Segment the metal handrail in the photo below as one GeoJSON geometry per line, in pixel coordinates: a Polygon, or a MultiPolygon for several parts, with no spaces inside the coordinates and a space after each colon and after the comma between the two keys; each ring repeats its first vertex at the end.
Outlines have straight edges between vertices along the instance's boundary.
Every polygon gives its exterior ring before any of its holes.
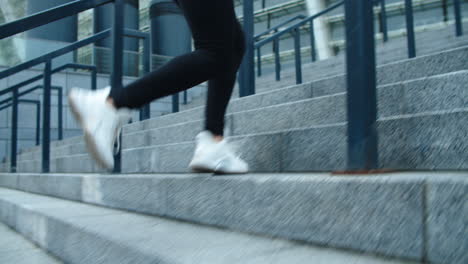
{"type": "MultiPolygon", "coordinates": [[[[0,72],[0,79],[4,78],[42,63],[45,64],[43,76],[31,78],[38,80],[42,78],[44,82],[43,87],[44,91],[43,96],[43,116],[42,159],[42,172],[50,172],[50,129],[51,95],[52,83],[51,85],[52,65],[53,59],[62,55],[111,36],[112,32],[113,54],[113,68],[111,78],[111,83],[112,89],[120,89],[122,86],[122,80],[123,40],[124,36],[123,19],[123,12],[124,4],[123,0],[78,0],[37,13],[32,15],[0,26],[0,40],[14,35],[79,13],[88,9],[95,8],[114,1],[114,23],[112,29],[105,30],[85,39],[73,43],[67,46],[0,72]]],[[[18,84],[12,89],[8,89],[1,93],[12,92],[13,108],[17,112],[18,94],[20,86],[18,84]]],[[[16,163],[17,137],[12,137],[12,154],[15,154],[10,165],[12,172],[16,172],[16,163]]],[[[22,86],[31,81],[31,79],[21,83],[22,86]]],[[[120,159],[116,162],[120,165],[120,159]]],[[[119,166],[116,170],[121,170],[119,166]]]]}
{"type": "MultiPolygon", "coordinates": [[[[57,73],[61,71],[69,68],[76,69],[81,69],[88,70],[92,72],[91,87],[92,90],[96,90],[97,82],[97,70],[96,66],[90,65],[81,64],[69,63],[52,70],[51,74],[57,73]]],[[[9,87],[0,91],[0,96],[11,92],[16,89],[18,89],[24,86],[35,82],[40,80],[44,78],[44,74],[41,74],[36,76],[9,87]]]]}
{"type": "Polygon", "coordinates": [[[262,46],[277,39],[283,35],[292,31],[298,28],[323,15],[343,5],[344,5],[344,1],[339,1],[341,2],[336,3],[325,9],[314,15],[310,16],[295,24],[290,26],[287,28],[281,31],[276,33],[271,36],[256,43],[255,44],[255,48],[261,47],[262,46]]]}
{"type": "Polygon", "coordinates": [[[48,53],[44,55],[40,56],[36,58],[0,72],[0,79],[7,77],[11,75],[30,68],[42,63],[44,63],[50,60],[80,48],[96,42],[102,40],[111,36],[111,29],[107,29],[87,38],[81,40],[73,43],[64,47],[48,53]]]}
{"type": "Polygon", "coordinates": [[[278,33],[278,29],[296,20],[300,19],[302,20],[308,18],[304,15],[298,15],[294,17],[273,27],[268,29],[265,31],[254,36],[254,40],[256,41],[263,36],[268,34],[274,31],[278,33]]]}
{"type": "MultiPolygon", "coordinates": [[[[58,117],[58,140],[62,140],[63,138],[63,87],[57,86],[51,86],[52,91],[53,90],[57,90],[58,94],[57,96],[58,100],[57,99],[58,103],[57,105],[58,109],[57,113],[58,117]]],[[[37,85],[25,91],[17,93],[16,97],[19,98],[26,95],[31,93],[39,89],[43,89],[43,85],[37,85]]],[[[13,95],[12,97],[0,101],[0,105],[10,103],[10,102],[14,101],[13,95]]],[[[25,100],[27,99],[23,99],[21,100],[25,100]]]]}
{"type": "Polygon", "coordinates": [[[279,56],[279,39],[285,34],[293,32],[294,34],[294,40],[296,75],[296,84],[301,84],[302,82],[301,60],[300,51],[300,33],[299,28],[309,23],[311,28],[310,32],[311,52],[312,61],[316,61],[315,40],[314,25],[313,21],[319,17],[343,5],[345,1],[344,0],[330,6],[314,15],[307,17],[296,23],[276,33],[271,36],[259,41],[254,44],[254,47],[257,51],[257,72],[260,77],[261,73],[261,47],[268,43],[273,42],[273,47],[275,59],[275,67],[276,79],[278,82],[281,78],[281,68],[279,56]]]}
{"type": "Polygon", "coordinates": [[[103,5],[114,1],[116,0],[77,0],[72,2],[55,7],[44,11],[4,24],[0,26],[0,40],[31,29],[77,14],[83,11],[103,5]]]}
{"type": "MultiPolygon", "coordinates": [[[[40,110],[41,108],[40,101],[38,100],[18,99],[18,104],[22,103],[35,104],[36,106],[36,146],[40,144],[40,110]]],[[[15,105],[12,103],[0,107],[0,111],[4,110],[10,107],[12,107],[15,105]]],[[[18,126],[17,123],[12,126],[12,130],[13,130],[18,126]]]]}

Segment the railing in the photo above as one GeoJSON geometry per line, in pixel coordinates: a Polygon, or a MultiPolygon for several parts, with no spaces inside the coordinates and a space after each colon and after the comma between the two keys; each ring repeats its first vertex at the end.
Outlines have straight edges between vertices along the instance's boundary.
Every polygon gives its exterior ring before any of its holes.
{"type": "MultiPolygon", "coordinates": [[[[108,37],[112,37],[112,49],[113,67],[111,77],[111,85],[112,89],[122,89],[123,38],[125,34],[139,37],[136,32],[125,31],[123,25],[124,16],[123,12],[124,4],[124,0],[78,0],[11,22],[0,26],[0,40],[28,30],[80,13],[80,12],[113,2],[114,6],[113,26],[111,30],[106,30],[84,39],[73,43],[69,45],[0,72],[0,79],[7,77],[40,64],[45,64],[44,73],[38,80],[43,79],[43,96],[42,101],[43,105],[42,148],[42,172],[50,172],[50,131],[51,95],[52,83],[51,85],[52,65],[53,59],[108,37]]],[[[7,91],[12,93],[13,107],[17,107],[18,97],[20,86],[15,86],[7,91]]],[[[116,158],[116,164],[115,171],[120,171],[120,154],[116,158]]],[[[12,140],[12,150],[16,151],[17,143],[17,139],[12,140]]],[[[16,164],[11,163],[11,170],[16,172],[16,164]]]]}
{"type": "MultiPolygon", "coordinates": [[[[34,104],[36,107],[36,127],[35,138],[36,142],[35,143],[37,147],[40,143],[40,117],[41,105],[39,100],[18,99],[20,100],[17,100],[18,105],[23,103],[28,104],[34,104]]],[[[16,118],[12,118],[13,121],[14,119],[14,125],[12,125],[12,134],[17,132],[18,123],[18,119],[16,118]]],[[[0,107],[0,111],[2,111],[11,107],[15,108],[14,107],[14,103],[10,103],[0,107]]],[[[13,112],[17,112],[17,109],[14,109],[13,112]]],[[[16,157],[11,157],[12,159],[16,159],[16,157]]]]}
{"type": "MultiPolygon", "coordinates": [[[[18,89],[14,89],[13,96],[7,99],[0,101],[0,111],[10,107],[12,107],[11,122],[11,140],[10,163],[11,168],[12,172],[16,172],[17,161],[18,122],[19,117],[18,104],[23,103],[36,104],[36,145],[39,145],[40,135],[40,101],[36,100],[20,99],[21,97],[31,93],[39,89],[44,89],[39,85],[22,92],[18,92],[18,89]]],[[[52,86],[51,89],[53,90],[57,90],[57,124],[58,122],[57,128],[58,140],[62,140],[63,138],[63,88],[58,86],[52,86]]]]}
{"type": "MultiPolygon", "coordinates": [[[[244,0],[244,28],[247,46],[245,56],[240,75],[240,96],[255,94],[255,74],[254,65],[255,49],[259,50],[264,45],[272,41],[275,47],[276,77],[280,80],[279,41],[284,34],[293,33],[294,41],[296,76],[296,83],[302,83],[302,65],[300,49],[300,28],[309,23],[311,44],[311,53],[312,61],[316,60],[314,25],[314,20],[319,17],[344,4],[346,16],[347,63],[348,109],[348,168],[353,169],[371,169],[377,167],[376,103],[375,95],[376,77],[375,53],[373,1],[365,1],[345,0],[337,3],[311,17],[303,18],[299,17],[287,22],[257,36],[253,35],[253,0],[244,0]],[[293,25],[281,30],[279,29],[297,19],[303,19],[293,25]],[[271,36],[259,39],[273,32],[271,36]]],[[[50,128],[51,94],[52,87],[51,76],[58,69],[52,70],[52,60],[58,57],[100,40],[112,37],[112,63],[111,86],[113,90],[122,88],[123,40],[125,36],[143,39],[145,47],[149,47],[148,36],[136,31],[125,30],[123,26],[124,13],[123,15],[124,0],[77,0],[0,26],[0,39],[5,38],[102,5],[113,2],[114,6],[113,26],[111,30],[106,30],[34,59],[0,72],[0,79],[7,77],[40,64],[45,64],[44,73],[14,86],[0,93],[12,93],[12,100],[11,107],[17,108],[19,102],[20,88],[30,81],[43,79],[43,101],[42,172],[49,172],[50,154],[50,128]]],[[[412,0],[405,0],[409,58],[416,56],[412,0]]],[[[462,35],[461,13],[460,0],[454,0],[456,36],[462,35]]],[[[385,1],[381,0],[381,17],[382,30],[386,39],[386,24],[385,1]]],[[[149,72],[149,49],[147,49],[144,64],[145,72],[149,72]]],[[[116,156],[115,171],[120,172],[120,153],[116,156]]],[[[149,108],[142,110],[140,117],[143,119],[149,117],[149,108]]],[[[12,141],[12,148],[16,151],[17,139],[12,141]]],[[[12,171],[16,170],[16,164],[12,164],[12,171]]]]}
{"type": "MultiPolygon", "coordinates": [[[[367,170],[377,168],[377,152],[376,109],[376,75],[374,28],[374,5],[380,3],[380,29],[385,43],[388,39],[387,17],[385,0],[367,1],[345,0],[334,4],[322,11],[310,17],[304,19],[284,29],[279,29],[292,21],[279,25],[253,38],[253,2],[244,0],[244,29],[247,35],[247,46],[246,57],[242,65],[239,79],[240,97],[255,94],[254,69],[254,50],[257,50],[257,74],[261,75],[262,68],[261,47],[273,41],[273,51],[275,59],[275,74],[276,80],[281,80],[281,66],[279,50],[279,42],[282,36],[289,33],[294,35],[295,70],[297,84],[302,83],[302,69],[300,41],[300,28],[309,23],[311,52],[312,61],[316,61],[315,41],[313,21],[319,17],[342,5],[345,5],[346,27],[346,61],[347,83],[348,90],[347,94],[348,146],[348,169],[353,170],[367,170]],[[264,36],[274,31],[273,35],[260,40],[261,36],[264,36]]],[[[412,6],[412,0],[405,0],[405,14],[407,31],[408,57],[412,58],[416,56],[416,44],[414,30],[414,20],[412,6]]],[[[453,0],[454,5],[456,37],[463,35],[460,0],[453,0]]]]}
{"type": "Polygon", "coordinates": [[[278,82],[281,78],[281,70],[279,48],[279,44],[280,38],[284,35],[288,33],[293,33],[294,37],[295,68],[296,70],[296,83],[301,85],[302,81],[302,69],[300,45],[300,34],[301,36],[300,28],[305,25],[309,23],[310,33],[310,37],[311,53],[312,61],[316,61],[315,35],[314,26],[314,20],[318,18],[343,5],[345,1],[341,1],[334,4],[322,11],[314,15],[301,20],[301,21],[282,30],[276,33],[269,37],[259,41],[253,46],[257,49],[258,59],[257,61],[260,74],[261,74],[261,47],[273,41],[275,63],[275,67],[276,79],[278,82]]]}

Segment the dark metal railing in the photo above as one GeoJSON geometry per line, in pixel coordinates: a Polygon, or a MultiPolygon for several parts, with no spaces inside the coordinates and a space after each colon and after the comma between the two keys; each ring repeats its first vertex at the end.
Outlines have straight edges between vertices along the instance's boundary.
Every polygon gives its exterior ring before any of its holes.
{"type": "MultiPolygon", "coordinates": [[[[106,38],[112,37],[112,45],[113,49],[112,56],[113,61],[112,65],[111,84],[112,89],[121,89],[122,85],[123,71],[122,67],[123,57],[123,38],[126,32],[130,35],[138,37],[136,32],[124,31],[123,23],[124,17],[123,11],[124,7],[124,0],[77,0],[15,21],[1,25],[0,28],[0,40],[8,37],[79,13],[86,10],[98,7],[105,4],[114,2],[114,13],[112,29],[103,31],[82,40],[73,43],[67,46],[41,56],[8,69],[0,72],[0,79],[30,68],[40,64],[44,64],[44,73],[40,76],[34,77],[35,81],[43,79],[43,96],[42,101],[43,105],[42,148],[42,172],[50,172],[50,132],[51,92],[52,88],[51,79],[51,75],[53,74],[52,61],[55,58],[106,38]]],[[[7,90],[12,93],[13,107],[17,108],[19,88],[32,80],[28,80],[16,85],[7,90]]],[[[116,156],[116,171],[120,171],[120,156],[116,156]]],[[[17,169],[12,165],[12,172],[17,169]]],[[[17,138],[13,140],[17,144],[17,138]]],[[[8,91],[2,91],[3,94],[8,91]]]]}
{"type": "MultiPolygon", "coordinates": [[[[261,37],[265,36],[273,32],[277,33],[281,27],[283,27],[288,24],[299,19],[302,20],[306,18],[307,17],[303,15],[299,15],[294,17],[267,30],[261,33],[254,36],[254,41],[259,41],[261,37]]],[[[261,76],[262,75],[261,58],[261,47],[257,47],[259,48],[256,48],[257,54],[257,76],[261,76]]],[[[276,52],[275,46],[274,46],[272,51],[276,52]]]]}
{"type": "MultiPolygon", "coordinates": [[[[311,53],[312,61],[316,61],[315,35],[314,30],[314,20],[330,12],[343,5],[345,1],[341,1],[334,4],[320,12],[314,15],[308,17],[276,33],[271,36],[256,42],[254,46],[257,50],[258,58],[257,63],[260,65],[261,63],[261,53],[260,51],[261,47],[271,42],[273,42],[275,62],[275,67],[276,79],[278,82],[281,78],[281,69],[279,49],[279,42],[281,37],[286,34],[292,33],[294,37],[295,69],[296,67],[296,83],[298,84],[302,83],[302,71],[301,69],[302,65],[301,61],[300,40],[300,28],[309,23],[310,33],[310,37],[311,53]]],[[[260,68],[261,70],[261,66],[257,66],[260,68]]]]}
{"type": "MultiPolygon", "coordinates": [[[[124,36],[127,37],[135,38],[143,40],[143,74],[147,74],[150,72],[151,68],[151,61],[150,52],[151,42],[151,38],[149,33],[128,29],[124,29],[124,36]]],[[[145,105],[147,106],[142,107],[142,109],[140,109],[140,121],[145,120],[150,118],[151,113],[150,104],[145,105]]]]}
{"type": "MultiPolygon", "coordinates": [[[[36,120],[35,143],[37,147],[40,143],[40,119],[41,105],[39,100],[19,99],[18,101],[18,105],[23,103],[28,104],[34,104],[36,107],[36,120]]],[[[9,103],[9,104],[2,106],[0,106],[0,111],[7,109],[13,106],[13,103],[9,103]]],[[[13,130],[15,126],[12,126],[12,130],[13,130]]],[[[18,119],[14,120],[17,121],[17,120],[18,119]]],[[[17,122],[14,123],[17,124],[17,122]]]]}
{"type": "MultiPolygon", "coordinates": [[[[344,4],[346,17],[345,25],[346,29],[346,55],[348,111],[348,169],[353,170],[366,170],[378,168],[378,162],[376,119],[377,108],[376,95],[376,74],[374,28],[374,5],[380,4],[380,12],[379,16],[380,28],[384,42],[388,41],[388,32],[386,6],[386,0],[365,1],[345,0],[333,5],[313,16],[304,19],[284,29],[279,29],[298,18],[294,18],[247,40],[247,54],[249,58],[245,60],[239,76],[240,84],[240,96],[247,96],[255,93],[255,83],[247,81],[253,76],[254,68],[253,59],[255,55],[253,50],[257,50],[257,72],[260,77],[262,69],[261,65],[262,61],[260,48],[268,43],[273,42],[273,54],[275,62],[275,74],[276,80],[281,80],[281,66],[279,50],[279,39],[286,34],[293,34],[294,38],[295,67],[296,71],[296,84],[302,83],[302,67],[300,44],[300,29],[309,22],[312,61],[316,60],[313,20],[344,4]],[[271,36],[260,39],[273,32],[271,36]]],[[[416,43],[414,29],[414,18],[412,4],[412,0],[405,0],[405,15],[407,32],[408,58],[416,57],[416,43]]],[[[248,29],[246,33],[253,33],[253,9],[252,0],[244,0],[244,28],[248,29]]],[[[456,35],[459,36],[463,35],[460,0],[454,0],[455,23],[456,35]]]]}
{"type": "MultiPolygon", "coordinates": [[[[244,0],[244,30],[246,37],[246,52],[239,76],[240,88],[240,97],[255,94],[255,50],[257,49],[258,63],[261,63],[261,47],[272,41],[274,51],[276,80],[281,79],[281,66],[279,50],[279,40],[286,34],[292,34],[294,38],[294,45],[296,76],[296,83],[302,83],[302,67],[300,39],[301,29],[308,24],[310,29],[311,53],[312,62],[316,60],[314,20],[336,8],[344,5],[346,16],[347,83],[348,91],[348,168],[352,170],[372,169],[377,167],[376,96],[376,78],[373,1],[343,0],[312,16],[304,18],[294,18],[254,37],[254,19],[253,0],[244,0]],[[298,19],[302,20],[284,29],[281,28],[298,19]]],[[[43,74],[22,82],[0,92],[0,94],[12,93],[11,107],[17,110],[20,93],[19,89],[25,85],[43,79],[42,154],[42,172],[50,172],[50,123],[51,101],[51,75],[58,69],[52,70],[52,60],[55,58],[100,40],[111,37],[112,41],[112,71],[110,83],[113,91],[122,88],[123,68],[123,40],[125,36],[143,39],[146,50],[144,62],[144,71],[149,73],[149,37],[141,32],[124,29],[124,0],[77,0],[0,26],[0,39],[5,38],[108,3],[114,2],[113,26],[111,30],[106,30],[57,50],[0,72],[0,79],[41,64],[45,65],[43,74]]],[[[409,58],[416,56],[416,50],[414,28],[414,20],[411,0],[405,0],[409,58]]],[[[456,36],[463,35],[460,1],[454,0],[456,36]]],[[[385,0],[378,0],[381,4],[381,25],[384,41],[388,39],[385,0]]],[[[121,168],[120,152],[116,157],[114,172],[120,172],[121,168]]],[[[141,120],[149,117],[149,107],[140,113],[141,120]]],[[[17,114],[13,121],[17,122],[17,114]]],[[[17,169],[12,165],[12,171],[17,169]]],[[[16,154],[14,158],[16,165],[16,154]]]]}

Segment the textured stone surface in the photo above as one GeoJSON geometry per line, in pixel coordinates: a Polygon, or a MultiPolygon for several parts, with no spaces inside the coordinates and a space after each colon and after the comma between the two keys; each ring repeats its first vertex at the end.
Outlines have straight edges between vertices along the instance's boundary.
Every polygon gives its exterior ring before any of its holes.
{"type": "Polygon", "coordinates": [[[429,181],[427,185],[427,233],[429,242],[427,250],[429,261],[436,263],[448,263],[459,264],[468,263],[468,190],[468,175],[465,175],[463,179],[458,178],[448,181],[437,180],[429,181]]]}
{"type": "Polygon", "coordinates": [[[81,189],[76,187],[82,186],[81,185],[82,178],[67,175],[66,177],[68,177],[66,181],[62,180],[63,175],[52,175],[54,176],[46,175],[41,175],[34,177],[28,177],[28,178],[18,177],[17,184],[18,188],[24,191],[41,194],[46,193],[51,196],[63,197],[67,197],[67,199],[76,200],[81,200],[81,189]]]}
{"type": "Polygon", "coordinates": [[[295,171],[340,170],[346,168],[346,136],[345,138],[346,128],[344,124],[318,127],[285,132],[283,138],[281,151],[282,159],[282,171],[297,172],[295,171]]]}
{"type": "MultiPolygon", "coordinates": [[[[100,263],[105,259],[106,263],[241,263],[301,263],[305,259],[319,263],[409,263],[405,261],[390,260],[353,253],[302,245],[278,239],[265,238],[173,221],[102,208],[17,192],[5,192],[1,190],[1,204],[9,204],[14,210],[10,212],[18,217],[29,216],[28,221],[17,221],[13,227],[68,263],[100,263]],[[33,205],[28,203],[34,199],[33,205]],[[38,220],[34,226],[30,224],[38,220]],[[286,257],[290,251],[291,257],[286,257]],[[278,253],[283,257],[277,258],[278,253]]],[[[1,207],[2,212],[8,207],[1,207]]]]}
{"type": "Polygon", "coordinates": [[[29,264],[58,264],[62,262],[53,257],[42,250],[38,248],[33,244],[9,228],[2,224],[0,224],[0,263],[29,264]]]}
{"type": "Polygon", "coordinates": [[[467,141],[468,133],[466,126],[468,122],[468,117],[466,109],[457,111],[442,113],[434,113],[429,115],[409,116],[403,118],[386,120],[378,124],[380,135],[380,139],[379,146],[381,150],[379,158],[381,167],[386,168],[403,169],[408,168],[419,169],[458,170],[467,169],[468,151],[467,141]]]}

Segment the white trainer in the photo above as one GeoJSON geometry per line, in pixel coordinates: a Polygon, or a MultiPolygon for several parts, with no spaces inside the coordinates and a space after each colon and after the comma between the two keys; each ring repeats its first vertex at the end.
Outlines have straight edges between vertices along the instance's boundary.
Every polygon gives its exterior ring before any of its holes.
{"type": "Polygon", "coordinates": [[[128,109],[116,109],[105,101],[110,93],[110,86],[101,90],[93,91],[77,88],[72,88],[68,94],[68,98],[72,113],[78,121],[84,132],[84,136],[87,147],[91,155],[102,168],[111,169],[114,167],[114,154],[119,152],[120,140],[118,140],[120,135],[122,126],[128,123],[131,118],[131,111],[128,109]],[[118,146],[114,153],[114,145],[117,140],[118,146]]]}
{"type": "Polygon", "coordinates": [[[248,164],[239,157],[235,155],[227,141],[223,140],[220,142],[215,141],[212,133],[208,131],[203,131],[197,135],[196,140],[197,144],[193,158],[189,165],[190,169],[195,172],[213,172],[219,174],[243,174],[248,172],[248,164]]]}

